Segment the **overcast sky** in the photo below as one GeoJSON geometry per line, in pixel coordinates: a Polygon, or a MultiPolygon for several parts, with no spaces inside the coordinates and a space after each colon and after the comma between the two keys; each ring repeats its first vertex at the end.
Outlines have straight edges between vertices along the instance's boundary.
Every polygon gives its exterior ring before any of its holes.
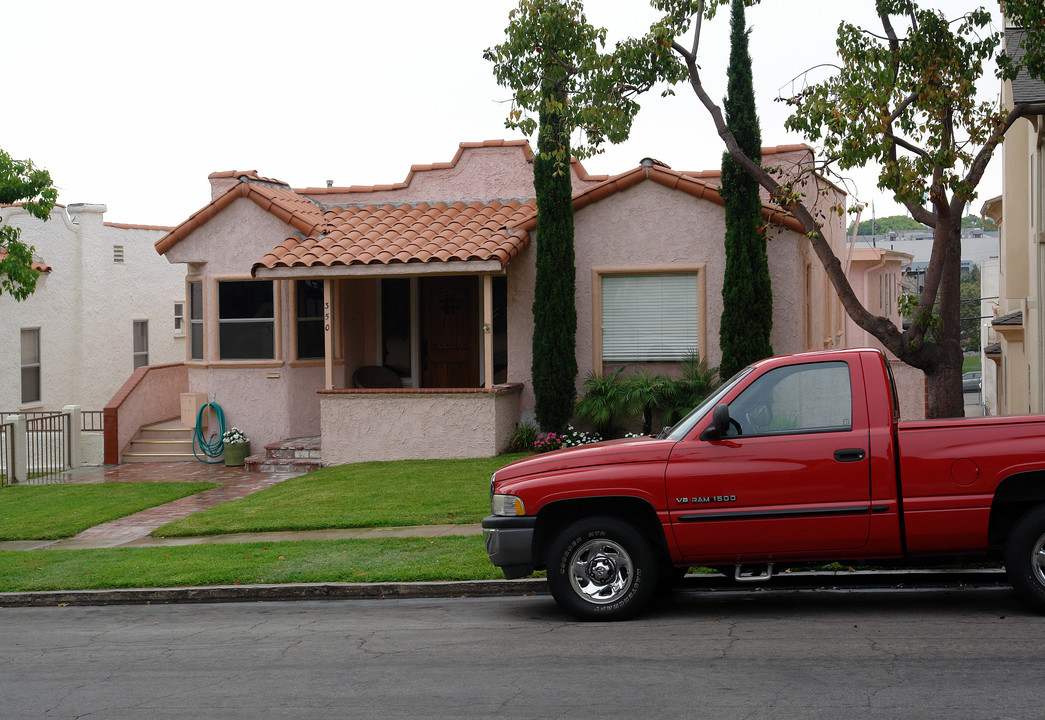
{"type": "MultiPolygon", "coordinates": [[[[4,108],[0,120],[0,148],[49,170],[63,203],[105,203],[109,222],[175,226],[210,200],[207,176],[216,170],[254,170],[297,186],[401,183],[412,165],[450,161],[460,142],[522,137],[504,127],[509,93],[496,85],[482,49],[502,41],[509,12],[518,0],[316,0],[272,1],[184,0],[178,2],[38,0],[5,4],[0,60],[6,78],[4,108]]],[[[803,142],[783,129],[786,107],[773,101],[807,68],[834,59],[834,35],[840,14],[871,28],[873,0],[771,0],[748,10],[756,90],[764,146],[803,142]]],[[[647,96],[629,141],[583,163],[589,172],[615,174],[635,167],[647,155],[682,171],[718,168],[723,147],[708,116],[688,87],[679,87],[675,97],[647,96]]],[[[611,39],[644,31],[653,16],[646,0],[587,0],[588,19],[609,29],[611,39]]],[[[701,56],[704,80],[718,100],[724,93],[728,46],[728,11],[706,27],[701,56]]],[[[860,200],[874,201],[879,218],[902,210],[875,188],[876,174],[856,174],[860,200]]],[[[1001,160],[996,157],[972,207],[977,214],[984,199],[1000,194],[1001,160]]],[[[972,1],[942,0],[936,4],[952,15],[970,6],[972,1]]],[[[982,94],[997,98],[998,86],[992,76],[981,83],[982,94]]]]}

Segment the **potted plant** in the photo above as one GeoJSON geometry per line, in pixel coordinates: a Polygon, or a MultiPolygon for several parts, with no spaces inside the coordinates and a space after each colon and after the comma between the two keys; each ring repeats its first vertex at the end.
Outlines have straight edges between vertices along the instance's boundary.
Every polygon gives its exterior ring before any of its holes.
{"type": "Polygon", "coordinates": [[[222,435],[224,456],[224,464],[230,467],[243,466],[246,458],[250,453],[250,441],[242,431],[234,427],[225,431],[222,435]]]}

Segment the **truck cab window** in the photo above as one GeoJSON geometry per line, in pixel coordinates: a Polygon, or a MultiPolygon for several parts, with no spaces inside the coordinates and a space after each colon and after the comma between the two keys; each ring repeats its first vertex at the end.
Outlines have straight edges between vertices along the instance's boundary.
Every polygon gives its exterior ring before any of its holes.
{"type": "MultiPolygon", "coordinates": [[[[809,432],[849,431],[852,426],[852,395],[848,364],[844,362],[825,362],[782,367],[768,372],[756,380],[729,405],[730,416],[740,427],[743,436],[809,432]]],[[[728,434],[737,435],[737,429],[734,425],[728,434]]]]}

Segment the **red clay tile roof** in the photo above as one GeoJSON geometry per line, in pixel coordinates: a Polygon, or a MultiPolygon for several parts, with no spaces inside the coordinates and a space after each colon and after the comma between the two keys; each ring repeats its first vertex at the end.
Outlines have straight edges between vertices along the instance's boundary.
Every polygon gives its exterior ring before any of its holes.
{"type": "MultiPolygon", "coordinates": [[[[38,270],[40,272],[45,272],[50,273],[52,270],[51,266],[41,263],[42,262],[33,261],[31,264],[32,269],[38,270]]],[[[0,247],[0,259],[2,259],[8,255],[7,251],[0,247]]]]}
{"type": "Polygon", "coordinates": [[[510,228],[536,211],[535,200],[521,202],[512,200],[507,202],[411,204],[337,208],[326,211],[322,229],[305,237],[290,237],[263,257],[252,269],[333,266],[497,260],[503,268],[528,242],[527,232],[512,232],[510,228]]]}

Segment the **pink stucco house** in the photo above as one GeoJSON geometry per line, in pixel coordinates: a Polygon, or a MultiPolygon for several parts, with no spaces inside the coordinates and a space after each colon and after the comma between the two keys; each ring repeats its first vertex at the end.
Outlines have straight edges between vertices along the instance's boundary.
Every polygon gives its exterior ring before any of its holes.
{"type": "MultiPolygon", "coordinates": [[[[189,338],[186,361],[189,389],[221,404],[229,421],[261,444],[302,436],[322,436],[323,464],[392,459],[489,456],[501,450],[520,420],[532,417],[530,377],[536,217],[530,146],[524,140],[463,143],[451,162],[412,167],[404,182],[382,186],[293,188],[252,171],[211,174],[212,201],[155,243],[168,262],[186,264],[189,338]]],[[[719,362],[718,319],[721,314],[724,220],[717,173],[686,173],[649,159],[615,176],[590,176],[579,161],[572,164],[575,214],[579,383],[589,374],[624,364],[669,367],[695,348],[714,366],[719,362]]],[[[846,330],[841,306],[798,223],[767,203],[762,213],[770,224],[769,252],[774,292],[773,348],[779,353],[844,346],[846,330]]],[[[764,163],[791,173],[812,163],[812,151],[800,145],[764,149],[764,163]]],[[[814,175],[807,178],[806,196],[826,206],[845,202],[842,191],[814,175]]],[[[842,217],[828,213],[824,232],[841,258],[846,250],[842,217]]]]}

